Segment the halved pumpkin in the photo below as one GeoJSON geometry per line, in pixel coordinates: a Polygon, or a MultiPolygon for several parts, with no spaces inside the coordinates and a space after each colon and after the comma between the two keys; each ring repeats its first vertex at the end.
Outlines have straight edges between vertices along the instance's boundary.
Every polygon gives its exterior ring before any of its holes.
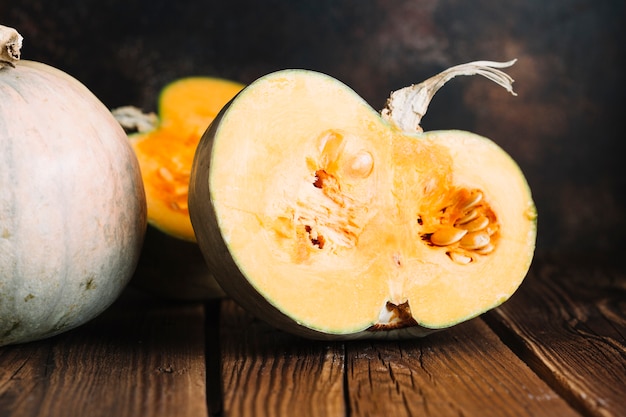
{"type": "Polygon", "coordinates": [[[209,270],[196,243],[187,208],[189,178],[194,153],[201,136],[223,106],[245,86],[236,82],[217,78],[197,76],[178,79],[165,86],[159,96],[158,115],[147,115],[133,107],[122,107],[113,111],[120,123],[129,130],[139,132],[128,135],[140,165],[147,199],[149,225],[139,263],[132,285],[168,298],[200,300],[223,297],[224,293],[209,270]]]}
{"type": "Polygon", "coordinates": [[[223,110],[199,143],[191,175],[189,209],[199,246],[222,288],[246,309],[283,330],[313,338],[399,337],[424,335],[469,319],[501,304],[515,292],[526,274],[533,256],[536,232],[536,212],[526,180],[516,163],[493,141],[464,131],[421,132],[419,121],[435,91],[452,76],[481,73],[510,89],[511,80],[491,63],[475,63],[457,67],[425,83],[393,94],[382,116],[344,84],[324,74],[303,70],[285,70],[267,75],[251,84],[223,110]]]}
{"type": "Polygon", "coordinates": [[[158,108],[158,123],[155,128],[146,132],[130,135],[131,144],[139,160],[147,199],[149,224],[172,236],[189,241],[196,241],[188,212],[188,184],[194,154],[198,143],[203,133],[224,105],[236,95],[244,86],[235,82],[218,78],[202,77],[189,77],[176,80],[165,87],[160,94],[158,108]]]}

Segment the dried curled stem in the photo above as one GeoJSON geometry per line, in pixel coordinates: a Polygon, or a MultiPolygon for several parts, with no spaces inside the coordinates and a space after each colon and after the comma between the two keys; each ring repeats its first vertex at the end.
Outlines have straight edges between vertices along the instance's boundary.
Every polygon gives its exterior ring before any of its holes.
{"type": "Polygon", "coordinates": [[[6,66],[15,67],[14,63],[20,59],[20,54],[23,38],[15,29],[0,25],[0,69],[6,66]]]}
{"type": "Polygon", "coordinates": [[[515,96],[512,85],[514,81],[509,75],[498,69],[512,66],[517,61],[515,59],[507,62],[477,61],[459,65],[449,68],[419,84],[414,85],[392,92],[384,108],[381,112],[382,117],[406,132],[422,132],[420,123],[427,110],[428,106],[436,92],[447,82],[458,75],[480,75],[500,85],[515,96]]]}

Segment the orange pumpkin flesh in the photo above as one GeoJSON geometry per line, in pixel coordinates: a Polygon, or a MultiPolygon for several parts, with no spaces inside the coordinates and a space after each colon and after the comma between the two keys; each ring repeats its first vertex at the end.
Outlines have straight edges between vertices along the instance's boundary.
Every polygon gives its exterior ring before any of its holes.
{"type": "Polygon", "coordinates": [[[139,133],[131,136],[131,143],[140,163],[148,207],[148,220],[150,224],[168,234],[184,240],[195,241],[194,231],[190,222],[187,204],[189,179],[194,153],[201,136],[223,106],[243,88],[241,84],[227,80],[204,77],[191,77],[178,80],[168,85],[162,92],[159,99],[159,125],[153,130],[146,133],[139,133]]]}
{"type": "Polygon", "coordinates": [[[132,282],[134,286],[163,297],[187,300],[203,300],[223,297],[224,293],[219,286],[208,268],[196,243],[187,208],[188,183],[194,152],[202,134],[223,106],[243,88],[241,84],[228,80],[206,77],[189,77],[174,81],[164,88],[159,97],[159,115],[157,121],[143,114],[137,109],[127,107],[114,110],[119,122],[130,130],[140,130],[129,137],[140,164],[147,197],[149,225],[137,270],[132,282]]]}
{"type": "Polygon", "coordinates": [[[486,138],[462,131],[409,132],[382,117],[347,87],[331,77],[310,71],[288,70],[267,75],[247,87],[224,109],[205,134],[197,150],[190,182],[190,214],[202,252],[223,289],[251,312],[284,330],[312,338],[335,338],[420,336],[471,318],[508,300],[523,280],[533,256],[537,218],[529,188],[518,166],[502,149],[486,138]]]}

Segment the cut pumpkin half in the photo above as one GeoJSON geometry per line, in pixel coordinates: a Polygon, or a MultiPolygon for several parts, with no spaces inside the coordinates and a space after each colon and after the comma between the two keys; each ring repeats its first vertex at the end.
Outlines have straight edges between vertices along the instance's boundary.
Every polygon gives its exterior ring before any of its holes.
{"type": "MultiPolygon", "coordinates": [[[[167,85],[160,94],[158,105],[158,117],[138,132],[129,136],[131,144],[140,163],[147,201],[149,224],[169,235],[184,240],[195,241],[195,235],[189,218],[188,205],[188,194],[189,178],[194,154],[199,141],[203,133],[224,105],[236,95],[244,86],[236,82],[217,78],[205,77],[189,77],[179,79],[167,85]]],[[[123,113],[130,108],[117,109],[118,120],[124,116],[138,124],[133,114],[123,113]]]]}
{"type": "MultiPolygon", "coordinates": [[[[401,99],[394,95],[381,116],[352,90],[330,76],[306,70],[284,70],[264,76],[244,89],[220,114],[203,136],[196,153],[191,175],[189,209],[200,249],[223,290],[252,313],[289,332],[317,339],[421,336],[477,316],[503,303],[514,293],[526,275],[533,256],[536,232],[536,213],[527,182],[517,164],[502,149],[489,139],[461,130],[421,132],[418,112],[401,113],[408,106],[417,107],[412,93],[401,99]]],[[[429,100],[440,85],[431,80],[420,87],[429,100]]],[[[501,84],[508,85],[506,75],[489,65],[474,63],[504,79],[501,84]]],[[[459,67],[453,75],[466,75],[475,67],[459,67]]]]}

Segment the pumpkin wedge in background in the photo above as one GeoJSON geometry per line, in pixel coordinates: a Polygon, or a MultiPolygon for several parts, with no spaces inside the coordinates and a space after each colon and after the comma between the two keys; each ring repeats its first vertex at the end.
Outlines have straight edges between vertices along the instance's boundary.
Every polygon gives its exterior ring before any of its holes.
{"type": "Polygon", "coordinates": [[[132,282],[138,286],[166,297],[188,299],[203,299],[221,297],[223,293],[208,270],[196,243],[187,208],[189,178],[194,154],[201,136],[224,105],[236,95],[244,86],[233,81],[208,77],[189,77],[176,80],[164,87],[159,96],[158,107],[158,116],[142,114],[140,110],[132,107],[123,107],[113,111],[119,122],[128,130],[136,130],[128,136],[139,161],[146,193],[149,225],[137,273],[132,282]]]}
{"type": "MultiPolygon", "coordinates": [[[[195,235],[190,221],[187,207],[189,178],[195,150],[202,135],[224,105],[234,97],[244,86],[238,83],[222,79],[206,77],[189,77],[176,80],[164,87],[159,96],[157,119],[147,119],[147,124],[137,128],[139,132],[129,136],[133,148],[140,162],[147,198],[149,224],[169,235],[181,239],[195,242],[195,235]]],[[[113,111],[123,125],[128,126],[128,119],[122,120],[124,108],[113,111]]]]}
{"type": "Polygon", "coordinates": [[[198,243],[221,288],[246,309],[275,326],[291,333],[318,339],[346,339],[366,337],[417,337],[468,320],[504,302],[515,292],[525,276],[533,257],[536,233],[536,211],[527,182],[515,161],[491,140],[463,130],[423,132],[419,124],[433,95],[447,81],[457,75],[481,74],[512,91],[512,79],[499,69],[511,63],[475,62],[451,68],[425,82],[394,92],[380,115],[347,86],[327,75],[305,70],[284,70],[262,77],[244,89],[217,117],[198,145],[191,175],[189,208],[198,243]]]}

